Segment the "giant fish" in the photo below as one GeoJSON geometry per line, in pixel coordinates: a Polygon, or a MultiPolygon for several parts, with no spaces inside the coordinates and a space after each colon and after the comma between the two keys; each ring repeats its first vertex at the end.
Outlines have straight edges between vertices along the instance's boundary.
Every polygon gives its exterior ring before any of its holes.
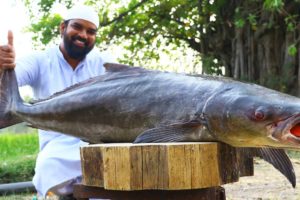
{"type": "Polygon", "coordinates": [[[69,135],[74,136],[91,143],[116,142],[171,142],[216,141],[228,144],[235,147],[248,148],[256,148],[256,154],[272,164],[276,168],[287,177],[294,187],[296,183],[293,167],[283,148],[300,149],[300,99],[295,97],[272,90],[258,85],[236,81],[228,78],[197,75],[190,75],[150,70],[118,64],[111,64],[107,63],[105,74],[72,86],[45,99],[29,103],[24,103],[20,96],[14,70],[2,70],[0,76],[0,129],[21,122],[25,122],[29,125],[40,129],[57,131],[69,135]]]}

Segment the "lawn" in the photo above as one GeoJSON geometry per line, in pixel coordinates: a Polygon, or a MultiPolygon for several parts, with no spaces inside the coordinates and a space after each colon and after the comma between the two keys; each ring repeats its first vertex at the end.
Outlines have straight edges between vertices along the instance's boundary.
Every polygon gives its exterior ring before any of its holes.
{"type": "Polygon", "coordinates": [[[38,135],[36,131],[31,132],[33,133],[20,134],[4,133],[0,134],[0,183],[8,183],[26,181],[30,181],[34,173],[34,169],[36,157],[38,152],[38,135]]]}

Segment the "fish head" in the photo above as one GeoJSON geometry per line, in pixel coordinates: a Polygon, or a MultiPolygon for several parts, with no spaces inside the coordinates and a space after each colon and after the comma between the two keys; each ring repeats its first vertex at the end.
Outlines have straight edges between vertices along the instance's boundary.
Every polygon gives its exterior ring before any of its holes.
{"type": "Polygon", "coordinates": [[[244,93],[232,92],[224,93],[217,97],[217,96],[206,105],[205,112],[208,128],[218,140],[229,144],[233,146],[242,147],[272,147],[283,148],[300,149],[300,99],[274,91],[266,90],[264,95],[252,93],[244,93]]]}

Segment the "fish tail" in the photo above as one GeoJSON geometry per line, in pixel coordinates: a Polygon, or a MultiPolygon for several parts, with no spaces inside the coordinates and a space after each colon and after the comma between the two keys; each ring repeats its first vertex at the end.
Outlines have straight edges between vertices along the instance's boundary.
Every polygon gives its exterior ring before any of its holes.
{"type": "Polygon", "coordinates": [[[19,91],[16,77],[15,72],[14,70],[8,69],[9,70],[4,70],[0,71],[0,128],[4,128],[18,123],[22,122],[17,116],[13,114],[12,110],[16,108],[18,104],[23,103],[23,101],[20,95],[19,91]]]}

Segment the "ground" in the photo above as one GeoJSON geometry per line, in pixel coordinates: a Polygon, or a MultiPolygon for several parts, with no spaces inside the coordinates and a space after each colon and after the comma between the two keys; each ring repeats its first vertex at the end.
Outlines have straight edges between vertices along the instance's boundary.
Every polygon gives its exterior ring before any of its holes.
{"type": "Polygon", "coordinates": [[[300,159],[292,159],[293,165],[295,170],[297,182],[296,188],[293,188],[286,178],[272,166],[266,162],[257,158],[255,161],[254,176],[240,178],[239,182],[231,184],[224,185],[227,200],[300,200],[300,159]]]}

